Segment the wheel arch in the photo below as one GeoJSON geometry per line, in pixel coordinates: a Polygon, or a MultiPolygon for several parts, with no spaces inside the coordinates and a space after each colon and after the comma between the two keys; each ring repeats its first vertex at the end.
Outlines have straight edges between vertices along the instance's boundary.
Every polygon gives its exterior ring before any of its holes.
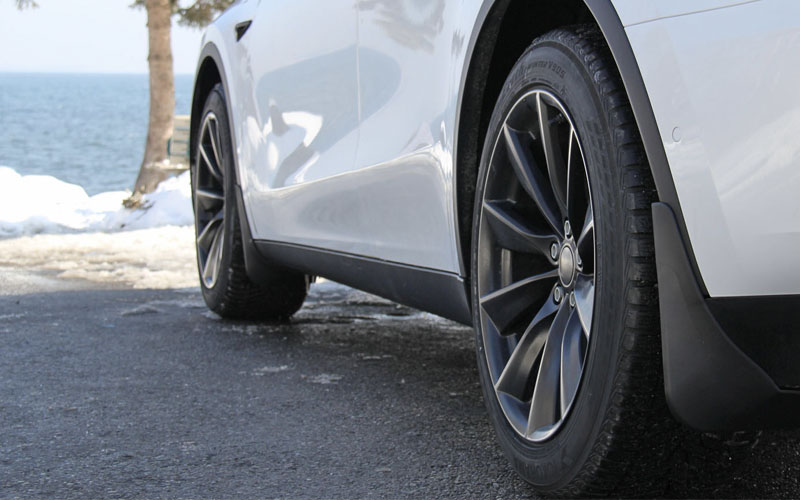
{"type": "MultiPolygon", "coordinates": [[[[230,95],[228,89],[222,58],[218,49],[213,43],[208,43],[203,48],[200,55],[194,82],[190,118],[190,161],[194,163],[196,152],[194,146],[202,117],[201,114],[207,98],[213,88],[218,84],[222,85],[226,96],[230,95]]],[[[230,101],[225,99],[229,118],[231,116],[230,101]]],[[[229,119],[232,136],[234,136],[234,123],[229,119]]],[[[233,159],[236,163],[237,181],[238,186],[238,163],[236,158],[233,159]]]]}
{"type": "Polygon", "coordinates": [[[486,131],[495,104],[506,78],[517,59],[534,39],[553,29],[573,24],[593,23],[600,29],[613,56],[625,87],[640,132],[660,201],[667,203],[674,211],[681,235],[686,243],[692,267],[701,290],[707,297],[707,290],[703,282],[689,241],[688,234],[664,148],[646,88],[633,52],[623,26],[611,0],[495,0],[486,3],[480,14],[471,38],[462,78],[458,109],[454,184],[457,236],[462,275],[469,281],[472,220],[476,179],[486,131]]]}

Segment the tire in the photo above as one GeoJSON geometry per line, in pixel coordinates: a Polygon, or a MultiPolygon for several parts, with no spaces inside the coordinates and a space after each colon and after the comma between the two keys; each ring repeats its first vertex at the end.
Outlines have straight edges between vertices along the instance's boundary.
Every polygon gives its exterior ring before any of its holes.
{"type": "Polygon", "coordinates": [[[480,165],[473,222],[472,263],[472,292],[479,372],[486,406],[500,445],[516,471],[541,494],[558,497],[579,497],[615,494],[649,495],[658,492],[657,462],[664,457],[669,436],[677,427],[668,412],[663,393],[655,262],[650,206],[657,196],[632,112],[611,55],[596,28],[580,26],[552,31],[536,40],[522,55],[507,78],[490,121],[480,165]],[[526,292],[512,296],[522,281],[526,292]],[[569,165],[570,175],[560,174],[562,166],[569,165]]]}
{"type": "Polygon", "coordinates": [[[210,309],[226,319],[281,320],[290,317],[302,306],[308,289],[308,281],[305,275],[282,267],[265,263],[268,273],[273,278],[267,283],[255,283],[248,276],[245,267],[241,222],[236,199],[236,183],[231,136],[223,87],[218,83],[210,92],[204,105],[191,168],[193,205],[195,214],[196,242],[198,269],[203,298],[210,309]]]}

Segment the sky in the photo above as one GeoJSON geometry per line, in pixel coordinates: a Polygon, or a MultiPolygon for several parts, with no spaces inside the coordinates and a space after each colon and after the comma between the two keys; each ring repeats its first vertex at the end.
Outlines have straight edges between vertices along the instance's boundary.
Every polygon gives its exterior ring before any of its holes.
{"type": "MultiPolygon", "coordinates": [[[[59,72],[82,73],[147,73],[147,37],[146,16],[144,10],[128,8],[133,0],[36,0],[40,8],[17,11],[14,0],[0,0],[0,72],[59,72]]],[[[194,74],[203,30],[179,27],[173,18],[172,41],[175,72],[179,74],[194,74]]]]}

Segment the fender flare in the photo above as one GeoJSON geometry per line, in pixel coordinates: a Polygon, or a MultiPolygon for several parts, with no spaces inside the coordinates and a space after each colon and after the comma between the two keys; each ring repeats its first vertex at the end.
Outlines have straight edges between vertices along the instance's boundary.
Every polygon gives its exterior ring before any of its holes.
{"type": "MultiPolygon", "coordinates": [[[[708,292],[699,270],[693,250],[664,147],[647,90],[632,48],[618,14],[611,0],[582,0],[593,17],[603,35],[615,61],[625,87],[642,140],[660,201],[667,204],[674,213],[680,235],[685,243],[692,271],[703,295],[708,297],[708,292]]],[[[471,34],[461,78],[456,119],[456,143],[454,148],[457,156],[459,151],[458,144],[460,134],[461,116],[467,89],[468,76],[475,58],[478,39],[490,23],[486,21],[494,15],[503,15],[511,0],[487,0],[482,5],[471,34]]],[[[462,230],[456,217],[456,231],[459,258],[463,261],[462,230]]],[[[458,172],[453,177],[454,207],[458,215],[458,172]]],[[[468,276],[468,263],[461,262],[462,275],[468,276]]],[[[456,166],[459,159],[456,155],[456,166]]]]}

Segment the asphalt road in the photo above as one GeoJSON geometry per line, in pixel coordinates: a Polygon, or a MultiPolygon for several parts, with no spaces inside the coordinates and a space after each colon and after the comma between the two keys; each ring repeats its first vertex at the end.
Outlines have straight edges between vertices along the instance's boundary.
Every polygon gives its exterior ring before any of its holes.
{"type": "MultiPolygon", "coordinates": [[[[317,286],[302,311],[287,325],[226,322],[207,312],[197,290],[136,291],[78,283],[54,287],[52,279],[7,275],[0,282],[0,405],[0,497],[339,498],[526,498],[532,492],[510,469],[495,442],[486,417],[478,384],[470,329],[331,284],[317,286]]],[[[665,495],[679,497],[800,497],[800,432],[775,432],[763,434],[758,447],[745,449],[743,458],[731,460],[725,452],[713,458],[678,452],[667,463],[672,479],[665,495]]],[[[687,433],[685,439],[700,440],[698,435],[687,433]]]]}

